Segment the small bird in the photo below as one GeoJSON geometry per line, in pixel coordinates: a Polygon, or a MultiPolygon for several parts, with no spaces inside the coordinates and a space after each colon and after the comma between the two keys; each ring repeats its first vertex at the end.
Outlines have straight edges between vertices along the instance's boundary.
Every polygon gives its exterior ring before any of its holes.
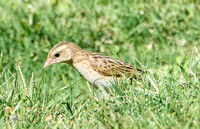
{"type": "Polygon", "coordinates": [[[49,52],[46,61],[44,65],[44,68],[56,63],[66,63],[70,65],[76,69],[82,77],[86,80],[91,84],[94,84],[95,89],[96,87],[97,89],[99,84],[100,85],[104,87],[104,89],[106,89],[116,83],[116,79],[119,83],[123,78],[124,76],[128,78],[132,78],[137,79],[141,78],[142,74],[144,74],[145,73],[141,70],[129,64],[123,62],[117,59],[114,59],[94,52],[90,52],[82,49],[74,43],[66,41],[64,41],[55,45],[49,52]]]}

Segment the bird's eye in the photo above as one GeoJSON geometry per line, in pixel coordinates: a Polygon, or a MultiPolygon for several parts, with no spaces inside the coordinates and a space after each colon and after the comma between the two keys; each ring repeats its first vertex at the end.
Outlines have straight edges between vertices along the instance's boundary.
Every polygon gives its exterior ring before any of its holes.
{"type": "Polygon", "coordinates": [[[60,55],[61,54],[57,53],[56,52],[55,57],[59,57],[60,55]]]}

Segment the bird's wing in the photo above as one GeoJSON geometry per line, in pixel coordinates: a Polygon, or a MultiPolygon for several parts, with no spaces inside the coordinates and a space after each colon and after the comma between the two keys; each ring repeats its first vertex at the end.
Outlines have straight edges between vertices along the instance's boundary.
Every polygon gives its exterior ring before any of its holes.
{"type": "Polygon", "coordinates": [[[91,67],[96,71],[102,75],[107,76],[114,76],[116,75],[117,77],[128,76],[126,77],[140,78],[142,73],[144,73],[139,69],[138,69],[131,65],[123,62],[119,60],[116,60],[112,58],[96,53],[93,53],[93,52],[88,55],[90,55],[89,59],[91,67]]]}

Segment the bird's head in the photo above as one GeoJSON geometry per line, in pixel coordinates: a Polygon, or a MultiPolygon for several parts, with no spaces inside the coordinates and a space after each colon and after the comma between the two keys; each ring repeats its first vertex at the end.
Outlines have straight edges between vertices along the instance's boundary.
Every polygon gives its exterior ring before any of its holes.
{"type": "Polygon", "coordinates": [[[45,68],[53,64],[58,63],[64,62],[69,63],[70,63],[70,62],[72,59],[73,54],[73,50],[78,47],[79,46],[77,46],[73,43],[65,41],[61,42],[60,42],[53,47],[49,52],[47,58],[45,62],[44,67],[45,68]]]}

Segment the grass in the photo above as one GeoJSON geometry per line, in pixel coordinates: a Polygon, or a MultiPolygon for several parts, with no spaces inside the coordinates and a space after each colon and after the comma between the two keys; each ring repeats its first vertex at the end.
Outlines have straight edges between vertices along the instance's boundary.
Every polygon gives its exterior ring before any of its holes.
{"type": "MultiPolygon", "coordinates": [[[[17,0],[13,1],[9,0],[7,1],[0,1],[0,75],[0,127],[11,128],[117,128],[200,128],[200,110],[199,74],[200,66],[199,62],[200,54],[199,35],[200,5],[198,1],[188,0],[159,1],[153,0],[149,1],[127,0],[85,0],[79,1],[71,0],[67,1],[55,0],[17,0]],[[48,52],[50,48],[60,41],[70,41],[74,42],[86,50],[98,52],[111,57],[115,57],[145,70],[147,70],[157,85],[160,92],[159,94],[148,94],[143,90],[138,90],[135,83],[118,85],[116,90],[111,94],[107,94],[101,89],[97,91],[86,83],[73,68],[65,64],[56,64],[44,70],[43,65],[48,52]]],[[[145,81],[141,81],[142,84],[152,90],[151,84],[145,81]]]]}

